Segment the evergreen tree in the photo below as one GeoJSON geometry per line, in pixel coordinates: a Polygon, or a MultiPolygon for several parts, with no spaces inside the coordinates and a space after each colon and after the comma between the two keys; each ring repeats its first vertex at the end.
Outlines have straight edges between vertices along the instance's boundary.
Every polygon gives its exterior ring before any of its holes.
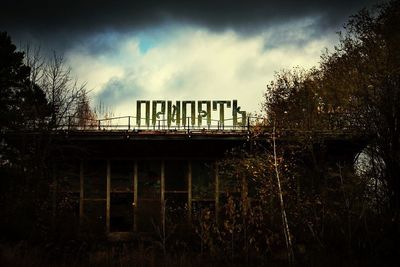
{"type": "Polygon", "coordinates": [[[44,92],[36,85],[30,82],[29,78],[30,74],[30,68],[23,64],[24,53],[16,51],[16,47],[11,41],[11,39],[6,32],[0,32],[0,128],[2,131],[11,130],[18,130],[30,128],[34,128],[39,121],[43,122],[46,114],[47,107],[47,103],[44,92]]]}

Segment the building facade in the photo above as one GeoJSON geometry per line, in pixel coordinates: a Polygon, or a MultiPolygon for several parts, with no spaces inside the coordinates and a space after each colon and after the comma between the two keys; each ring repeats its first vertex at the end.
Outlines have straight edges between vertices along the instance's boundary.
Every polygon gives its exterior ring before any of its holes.
{"type": "Polygon", "coordinates": [[[236,147],[246,147],[248,142],[248,134],[243,131],[104,131],[67,131],[57,138],[64,146],[63,152],[57,158],[55,177],[55,212],[60,213],[58,217],[65,218],[60,203],[74,203],[69,207],[70,217],[79,218],[75,222],[79,231],[88,232],[98,235],[104,233],[110,238],[117,238],[133,234],[154,232],[159,225],[168,217],[183,223],[191,220],[192,214],[205,207],[217,212],[221,197],[224,193],[220,179],[217,161],[223,158],[226,151],[236,147]]]}

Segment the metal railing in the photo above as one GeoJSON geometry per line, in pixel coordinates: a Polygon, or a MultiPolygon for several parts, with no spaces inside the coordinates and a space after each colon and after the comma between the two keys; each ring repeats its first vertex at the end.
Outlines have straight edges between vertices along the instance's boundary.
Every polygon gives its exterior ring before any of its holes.
{"type": "Polygon", "coordinates": [[[187,117],[179,123],[169,124],[166,119],[157,119],[156,121],[146,124],[146,120],[142,118],[139,125],[137,122],[137,118],[133,116],[125,116],[108,118],[98,119],[83,119],[85,120],[70,116],[65,124],[60,125],[59,129],[64,130],[73,130],[102,131],[106,130],[113,131],[119,130],[136,131],[248,131],[251,123],[253,125],[252,118],[248,117],[246,125],[233,125],[233,118],[227,119],[223,121],[217,120],[211,120],[211,123],[200,124],[198,123],[193,124],[191,121],[191,117],[187,117]]]}
{"type": "MultiPolygon", "coordinates": [[[[163,131],[186,132],[216,132],[220,131],[229,132],[247,132],[256,130],[265,131],[272,131],[272,126],[265,117],[248,116],[246,119],[246,124],[239,124],[235,125],[232,117],[223,121],[217,120],[211,120],[210,123],[200,124],[198,122],[194,124],[191,117],[187,117],[179,123],[169,124],[166,119],[158,119],[154,121],[150,121],[143,118],[138,122],[136,117],[132,116],[126,116],[98,119],[82,119],[70,116],[64,123],[60,125],[58,129],[63,130],[88,131],[163,131]]],[[[297,133],[314,131],[319,132],[326,132],[345,133],[359,131],[363,126],[357,121],[345,114],[322,114],[311,121],[302,120],[296,121],[279,121],[276,126],[278,130],[284,128],[286,132],[297,132],[297,133]]]]}

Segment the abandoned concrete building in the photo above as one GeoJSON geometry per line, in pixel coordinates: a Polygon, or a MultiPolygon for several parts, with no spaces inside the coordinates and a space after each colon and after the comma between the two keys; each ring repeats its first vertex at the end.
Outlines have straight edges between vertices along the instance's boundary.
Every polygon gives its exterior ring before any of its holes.
{"type": "Polygon", "coordinates": [[[216,161],[222,158],[225,152],[234,147],[245,146],[248,139],[248,119],[245,112],[241,111],[235,99],[232,104],[233,119],[224,120],[224,106],[231,109],[231,101],[198,101],[198,112],[195,114],[195,101],[183,101],[182,106],[178,100],[173,106],[171,101],[152,101],[152,116],[150,116],[150,101],[138,101],[137,117],[116,118],[125,122],[119,124],[112,121],[96,121],[94,125],[83,127],[71,124],[59,133],[58,140],[64,145],[63,154],[57,155],[57,165],[55,173],[55,200],[57,204],[56,213],[64,213],[59,205],[69,205],[69,215],[61,214],[57,215],[62,221],[64,217],[77,218],[73,223],[78,229],[98,233],[106,233],[108,237],[118,237],[132,233],[152,232],[168,212],[177,211],[181,221],[189,220],[193,211],[203,206],[218,210],[219,200],[224,192],[219,181],[219,173],[216,161]],[[213,121],[211,117],[211,102],[215,110],[219,109],[220,119],[213,121]],[[186,106],[190,106],[190,115],[186,110],[186,106]],[[203,117],[207,122],[202,124],[203,117]],[[236,114],[240,115],[240,123],[236,114]],[[142,119],[140,113],[145,114],[142,119]]]}
{"type": "MultiPolygon", "coordinates": [[[[77,232],[88,232],[98,236],[102,235],[112,239],[131,236],[137,233],[149,233],[154,231],[166,217],[171,218],[175,217],[181,222],[188,222],[194,212],[206,207],[217,213],[226,192],[224,181],[220,176],[217,161],[223,158],[226,151],[236,147],[250,148],[249,134],[254,123],[240,108],[235,101],[197,101],[197,114],[194,101],[178,101],[173,106],[171,101],[152,101],[152,113],[150,117],[150,101],[137,101],[137,117],[123,117],[96,121],[91,125],[68,124],[58,135],[57,139],[63,146],[62,152],[56,156],[57,162],[54,174],[54,212],[62,222],[69,218],[68,229],[75,228],[77,232]],[[211,104],[219,113],[218,120],[211,120],[211,104]],[[232,119],[225,119],[224,107],[231,110],[232,119]],[[146,114],[142,119],[141,114],[146,114]],[[206,123],[202,124],[204,118],[206,123]]],[[[340,136],[328,144],[329,138],[324,141],[328,147],[330,157],[344,156],[349,163],[360,148],[358,144],[352,146],[340,136]]]]}

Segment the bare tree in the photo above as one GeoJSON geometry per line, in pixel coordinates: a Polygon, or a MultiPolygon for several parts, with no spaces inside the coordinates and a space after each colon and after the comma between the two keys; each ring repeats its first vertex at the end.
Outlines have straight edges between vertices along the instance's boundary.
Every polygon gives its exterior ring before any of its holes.
{"type": "Polygon", "coordinates": [[[285,237],[285,241],[287,249],[289,264],[294,264],[294,255],[293,251],[292,242],[289,226],[289,224],[287,218],[285,206],[283,198],[283,191],[281,185],[280,173],[279,171],[277,155],[276,148],[276,133],[275,124],[274,122],[273,129],[272,138],[273,144],[273,148],[274,166],[275,174],[277,181],[279,200],[281,212],[282,222],[284,235],[285,237]]]}
{"type": "Polygon", "coordinates": [[[72,76],[70,67],[66,65],[64,57],[53,52],[49,58],[44,57],[41,51],[40,47],[32,47],[28,44],[25,49],[26,56],[25,60],[26,65],[31,68],[30,78],[33,84],[40,86],[45,93],[50,107],[50,113],[51,115],[48,122],[48,129],[51,130],[59,129],[68,124],[70,117],[78,117],[81,115],[88,115],[91,112],[87,96],[86,83],[79,83],[77,79],[72,76]],[[82,103],[85,103],[87,113],[82,113],[82,103]]]}

